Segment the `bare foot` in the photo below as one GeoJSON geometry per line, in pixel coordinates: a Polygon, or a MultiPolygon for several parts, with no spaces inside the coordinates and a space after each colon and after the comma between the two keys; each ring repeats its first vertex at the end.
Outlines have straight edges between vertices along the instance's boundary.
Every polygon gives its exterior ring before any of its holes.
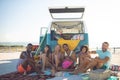
{"type": "Polygon", "coordinates": [[[23,75],[27,75],[27,73],[28,72],[24,71],[23,75]]]}
{"type": "Polygon", "coordinates": [[[51,72],[53,77],[54,75],[55,77],[56,70],[52,69],[51,72]]]}

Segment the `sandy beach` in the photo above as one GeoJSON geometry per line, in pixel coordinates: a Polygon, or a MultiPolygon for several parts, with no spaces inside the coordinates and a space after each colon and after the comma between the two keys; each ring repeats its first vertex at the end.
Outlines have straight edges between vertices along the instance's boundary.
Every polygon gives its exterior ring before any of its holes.
{"type": "MultiPolygon", "coordinates": [[[[21,52],[14,52],[10,53],[0,53],[0,75],[3,74],[11,72],[16,71],[16,66],[21,52]]],[[[112,64],[120,65],[120,54],[112,54],[112,58],[111,63],[112,64]]],[[[92,55],[94,57],[97,55],[92,55]]]]}
{"type": "Polygon", "coordinates": [[[20,54],[20,52],[15,52],[13,53],[0,53],[0,75],[3,74],[11,72],[16,71],[16,67],[20,54]]]}

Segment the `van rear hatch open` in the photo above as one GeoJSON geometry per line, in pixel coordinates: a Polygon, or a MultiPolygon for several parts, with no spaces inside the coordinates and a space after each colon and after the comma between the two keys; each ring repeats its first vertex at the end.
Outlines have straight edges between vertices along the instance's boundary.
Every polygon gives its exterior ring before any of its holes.
{"type": "Polygon", "coordinates": [[[49,8],[49,12],[50,12],[52,18],[55,19],[82,19],[85,9],[86,8],[82,8],[78,7],[79,8],[73,7],[74,8],[71,7],[67,8],[69,7],[65,7],[63,8],[49,8]]]}

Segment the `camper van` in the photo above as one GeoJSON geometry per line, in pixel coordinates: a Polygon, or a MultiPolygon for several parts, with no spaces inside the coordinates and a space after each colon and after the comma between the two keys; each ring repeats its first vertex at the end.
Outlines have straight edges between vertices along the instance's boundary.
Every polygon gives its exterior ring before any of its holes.
{"type": "Polygon", "coordinates": [[[52,21],[51,21],[49,26],[47,28],[43,27],[41,28],[40,39],[39,44],[40,42],[39,50],[42,51],[43,51],[44,48],[46,44],[50,45],[50,46],[53,52],[55,46],[58,44],[62,45],[61,46],[66,43],[67,44],[69,45],[70,49],[76,51],[74,52],[78,52],[79,51],[81,46],[84,45],[88,45],[88,35],[85,24],[84,25],[83,17],[85,10],[85,8],[77,7],[65,7],[61,8],[49,8],[49,11],[52,18],[52,21]]]}

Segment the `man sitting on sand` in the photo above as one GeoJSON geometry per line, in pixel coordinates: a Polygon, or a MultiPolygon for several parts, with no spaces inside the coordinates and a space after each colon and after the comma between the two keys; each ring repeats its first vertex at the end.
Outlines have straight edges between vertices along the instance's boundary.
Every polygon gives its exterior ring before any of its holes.
{"type": "Polygon", "coordinates": [[[74,69],[75,66],[74,66],[77,60],[76,53],[75,52],[70,50],[68,44],[63,44],[64,54],[63,52],[64,56],[64,59],[62,64],[62,68],[65,69],[74,69]]]}
{"type": "MultiPolygon", "coordinates": [[[[80,57],[84,56],[83,57],[85,60],[85,62],[82,62],[84,60],[81,61],[79,61],[83,63],[77,68],[79,69],[77,69],[73,72],[71,73],[76,74],[83,72],[85,72],[89,69],[93,70],[91,69],[95,70],[96,69],[109,69],[110,66],[111,54],[108,50],[109,45],[108,42],[104,42],[102,45],[102,50],[92,51],[90,52],[93,53],[98,53],[99,57],[91,58],[88,56],[89,57],[86,56],[80,55],[80,57]],[[86,64],[87,62],[87,66],[86,64]]],[[[83,49],[84,51],[84,46],[83,49]]],[[[86,49],[87,51],[87,48],[86,49]]]]}
{"type": "Polygon", "coordinates": [[[23,73],[24,73],[24,75],[28,74],[26,73],[32,70],[36,71],[38,73],[42,72],[40,70],[41,66],[34,61],[34,58],[31,52],[32,50],[32,45],[33,44],[29,43],[26,48],[26,51],[24,51],[21,53],[19,61],[17,67],[18,72],[23,73]]]}
{"type": "MultiPolygon", "coordinates": [[[[111,68],[110,67],[111,54],[108,50],[109,46],[109,43],[107,42],[103,42],[102,46],[102,50],[92,51],[90,52],[95,53],[99,54],[98,55],[98,57],[94,58],[97,60],[97,64],[98,63],[96,68],[107,69],[111,68]]],[[[95,69],[95,68],[94,67],[94,69],[95,69]]]]}
{"type": "Polygon", "coordinates": [[[107,42],[103,42],[102,46],[102,50],[92,51],[89,53],[97,53],[98,55],[98,57],[94,57],[96,58],[94,60],[96,61],[93,61],[98,63],[93,65],[92,63],[94,62],[89,63],[85,69],[83,70],[86,70],[92,67],[94,69],[92,70],[99,69],[109,69],[110,67],[111,54],[108,50],[109,46],[109,43],[107,42]]]}

